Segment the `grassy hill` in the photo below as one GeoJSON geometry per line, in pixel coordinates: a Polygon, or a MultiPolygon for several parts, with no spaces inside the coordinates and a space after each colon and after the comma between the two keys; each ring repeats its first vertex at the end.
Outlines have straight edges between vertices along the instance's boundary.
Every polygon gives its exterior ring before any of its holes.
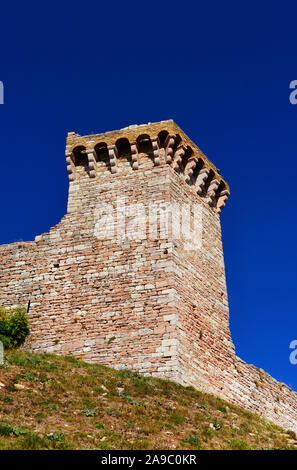
{"type": "Polygon", "coordinates": [[[98,365],[87,364],[72,357],[62,357],[46,354],[38,355],[15,351],[7,352],[5,363],[0,368],[0,449],[190,449],[268,449],[272,448],[291,449],[297,448],[296,436],[236,406],[230,404],[214,396],[200,392],[191,387],[183,387],[172,382],[139,375],[129,371],[118,371],[98,365]]]}

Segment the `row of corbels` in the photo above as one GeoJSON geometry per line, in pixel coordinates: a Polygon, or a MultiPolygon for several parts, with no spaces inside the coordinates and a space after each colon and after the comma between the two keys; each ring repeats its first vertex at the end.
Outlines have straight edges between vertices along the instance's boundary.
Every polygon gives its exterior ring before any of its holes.
{"type": "MultiPolygon", "coordinates": [[[[175,171],[179,171],[184,157],[188,148],[183,143],[176,148],[176,134],[169,134],[166,139],[165,144],[165,160],[167,164],[170,164],[175,171]]],[[[212,205],[216,204],[217,212],[220,212],[225,205],[230,193],[228,189],[223,189],[218,192],[221,181],[215,178],[210,183],[206,194],[207,202],[212,205]]],[[[194,184],[195,191],[200,195],[204,192],[205,185],[211,170],[203,166],[197,174],[196,180],[194,184]]],[[[187,183],[190,182],[198,163],[199,159],[194,156],[190,156],[185,165],[184,172],[184,178],[187,183]]]]}
{"type": "MultiPolygon", "coordinates": [[[[177,146],[177,136],[174,134],[168,134],[164,143],[165,155],[165,160],[177,173],[181,169],[183,160],[189,148],[182,144],[177,146]]],[[[214,177],[209,184],[206,195],[207,202],[211,205],[215,205],[218,213],[224,207],[229,196],[229,190],[224,188],[218,192],[221,181],[214,177]]],[[[208,180],[211,170],[205,166],[203,166],[196,174],[196,180],[193,186],[196,192],[200,195],[204,192],[206,181],[208,180]]],[[[184,179],[188,184],[191,180],[200,158],[191,155],[186,162],[183,171],[184,179]]],[[[96,150],[93,148],[88,148],[83,151],[87,155],[90,178],[95,178],[97,169],[96,150]]],[[[117,173],[117,168],[118,150],[116,145],[108,145],[107,149],[109,157],[110,169],[113,174],[117,173]]],[[[67,169],[70,181],[74,181],[76,176],[73,154],[71,151],[66,154],[67,169]]],[[[139,153],[137,140],[130,142],[132,164],[132,168],[136,171],[139,167],[138,158],[139,153]]],[[[155,166],[160,165],[159,137],[151,137],[151,141],[153,152],[153,161],[155,166]]]]}

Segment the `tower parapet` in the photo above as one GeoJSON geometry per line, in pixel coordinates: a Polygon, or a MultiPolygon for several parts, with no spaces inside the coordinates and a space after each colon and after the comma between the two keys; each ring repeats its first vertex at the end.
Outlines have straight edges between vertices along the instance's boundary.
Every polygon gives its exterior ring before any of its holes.
{"type": "Polygon", "coordinates": [[[184,133],[172,120],[155,123],[129,126],[119,130],[98,134],[83,136],[72,132],[68,133],[66,147],[66,155],[67,169],[70,183],[79,178],[78,167],[84,167],[85,171],[89,178],[101,178],[98,169],[100,162],[104,161],[110,173],[115,174],[119,172],[119,160],[124,159],[130,161],[131,172],[139,169],[139,156],[145,144],[147,153],[149,153],[154,166],[165,165],[170,165],[175,171],[192,189],[196,193],[205,199],[209,205],[219,213],[225,205],[230,193],[229,186],[216,167],[204,154],[184,133]]]}

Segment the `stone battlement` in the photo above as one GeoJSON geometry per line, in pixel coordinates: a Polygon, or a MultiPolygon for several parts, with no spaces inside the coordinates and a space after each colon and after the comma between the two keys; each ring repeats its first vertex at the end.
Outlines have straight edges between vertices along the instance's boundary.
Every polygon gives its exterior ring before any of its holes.
{"type": "Polygon", "coordinates": [[[155,166],[166,164],[171,166],[197,194],[206,198],[207,202],[219,212],[224,207],[230,193],[229,186],[220,174],[219,170],[215,167],[203,153],[184,133],[172,120],[155,123],[151,123],[140,125],[133,125],[122,129],[101,134],[82,136],[72,132],[68,134],[66,148],[66,155],[67,169],[70,182],[75,181],[78,176],[77,167],[83,167],[90,178],[98,178],[100,162],[104,162],[109,171],[113,174],[120,172],[120,160],[125,159],[129,161],[132,170],[138,170],[140,162],[140,154],[147,153],[155,166]]]}

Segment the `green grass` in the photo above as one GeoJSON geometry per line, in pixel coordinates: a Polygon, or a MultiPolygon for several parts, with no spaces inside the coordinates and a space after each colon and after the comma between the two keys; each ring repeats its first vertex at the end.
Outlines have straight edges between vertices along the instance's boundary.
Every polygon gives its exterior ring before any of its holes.
{"type": "Polygon", "coordinates": [[[71,356],[64,357],[46,354],[38,355],[16,351],[11,351],[7,353],[4,365],[0,367],[0,381],[6,385],[0,389],[0,449],[26,449],[30,450],[51,449],[99,449],[103,450],[124,449],[234,449],[295,449],[296,436],[292,432],[283,430],[277,426],[215,396],[203,393],[191,387],[184,387],[169,381],[148,377],[144,377],[130,371],[119,371],[99,365],[85,363],[71,356]],[[24,389],[16,390],[14,383],[24,385],[24,389]]]}

